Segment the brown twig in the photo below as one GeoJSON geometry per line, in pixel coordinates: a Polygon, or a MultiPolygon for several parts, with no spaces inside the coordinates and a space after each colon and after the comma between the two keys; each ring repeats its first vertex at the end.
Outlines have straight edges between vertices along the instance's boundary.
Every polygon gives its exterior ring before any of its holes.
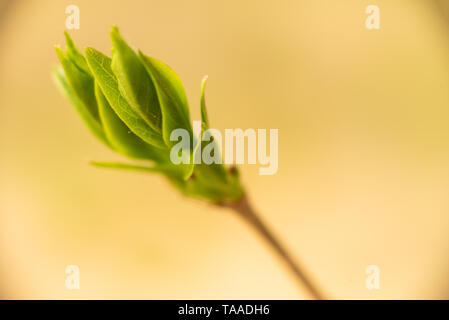
{"type": "Polygon", "coordinates": [[[267,241],[280,257],[287,265],[294,274],[300,285],[306,288],[310,295],[314,299],[321,300],[326,299],[322,291],[320,290],[301,265],[294,261],[291,255],[274,235],[267,226],[255,212],[249,202],[247,197],[245,196],[239,201],[234,203],[224,204],[224,206],[232,209],[240,215],[246,221],[267,241]]]}

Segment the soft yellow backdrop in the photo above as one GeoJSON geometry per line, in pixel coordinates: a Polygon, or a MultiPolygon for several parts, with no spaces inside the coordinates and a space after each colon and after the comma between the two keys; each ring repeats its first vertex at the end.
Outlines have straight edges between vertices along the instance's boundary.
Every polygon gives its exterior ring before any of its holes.
{"type": "Polygon", "coordinates": [[[120,160],[96,141],[52,83],[50,69],[58,62],[52,45],[63,44],[67,4],[77,4],[81,11],[81,28],[70,32],[80,47],[91,46],[109,53],[109,28],[116,23],[130,44],[169,64],[183,78],[194,120],[199,118],[199,86],[202,75],[209,74],[207,100],[213,128],[279,128],[279,172],[273,176],[259,176],[257,166],[241,167],[243,180],[260,213],[333,298],[449,298],[449,29],[441,10],[433,0],[373,0],[211,1],[205,0],[175,1],[94,1],[14,0],[0,22],[0,298],[146,298],[151,299],[214,298],[306,298],[305,293],[298,290],[292,277],[264,243],[232,213],[181,197],[161,177],[136,173],[102,170],[88,166],[87,160],[120,160]],[[381,9],[381,30],[370,31],[365,28],[365,7],[376,3],[381,9]],[[72,291],[65,289],[65,267],[74,264],[81,268],[81,289],[72,291]],[[365,288],[365,268],[373,263],[381,269],[380,290],[370,291],[365,288]]]}

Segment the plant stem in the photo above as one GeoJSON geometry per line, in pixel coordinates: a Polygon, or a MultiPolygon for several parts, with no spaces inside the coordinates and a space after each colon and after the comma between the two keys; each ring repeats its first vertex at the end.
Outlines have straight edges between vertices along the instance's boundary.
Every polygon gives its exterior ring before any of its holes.
{"type": "Polygon", "coordinates": [[[232,209],[236,212],[256,230],[271,246],[278,254],[280,257],[287,265],[294,274],[300,285],[306,288],[308,292],[313,299],[321,300],[326,299],[324,295],[307,273],[301,265],[294,261],[291,255],[274,235],[253,209],[245,195],[241,200],[235,203],[227,204],[226,206],[232,209]]]}

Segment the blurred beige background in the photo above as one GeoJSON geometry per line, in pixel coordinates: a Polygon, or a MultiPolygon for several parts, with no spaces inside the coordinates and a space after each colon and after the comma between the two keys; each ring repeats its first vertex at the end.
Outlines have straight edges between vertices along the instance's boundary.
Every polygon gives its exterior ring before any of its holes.
{"type": "Polygon", "coordinates": [[[109,54],[109,28],[116,23],[131,45],[169,64],[183,79],[194,119],[199,119],[199,86],[202,75],[209,74],[207,100],[213,128],[279,128],[279,172],[273,176],[259,176],[257,166],[242,167],[243,179],[260,213],[333,298],[449,298],[449,30],[444,12],[433,0],[365,0],[219,1],[94,1],[14,0],[0,21],[0,298],[113,298],[180,299],[184,298],[285,299],[306,298],[305,293],[298,290],[292,277],[255,233],[230,213],[181,197],[159,176],[95,169],[86,160],[119,160],[91,136],[67,101],[58,93],[50,78],[50,68],[58,62],[52,45],[63,44],[67,4],[77,4],[81,11],[81,29],[69,32],[80,47],[92,46],[109,54]],[[365,28],[365,7],[373,3],[381,7],[381,30],[371,32],[365,28]],[[79,265],[81,273],[81,289],[72,291],[65,289],[66,265],[79,265]],[[365,268],[373,263],[381,269],[380,290],[369,291],[365,287],[365,268]]]}

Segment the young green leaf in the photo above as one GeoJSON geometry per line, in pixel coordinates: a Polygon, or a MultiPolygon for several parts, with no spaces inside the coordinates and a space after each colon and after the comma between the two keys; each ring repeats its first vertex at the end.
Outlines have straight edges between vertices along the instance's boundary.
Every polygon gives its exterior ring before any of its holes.
{"type": "Polygon", "coordinates": [[[146,56],[139,50],[139,56],[145,67],[152,79],[156,89],[162,113],[162,132],[165,143],[169,146],[175,145],[177,141],[170,141],[170,136],[173,130],[180,128],[187,130],[191,138],[190,163],[182,165],[183,177],[186,181],[191,176],[194,170],[193,158],[194,154],[193,149],[193,135],[190,120],[188,105],[186,95],[180,78],[171,68],[156,59],[146,56]]]}
{"type": "Polygon", "coordinates": [[[154,168],[152,167],[144,166],[129,164],[118,162],[114,162],[94,161],[90,161],[89,163],[94,166],[104,168],[122,169],[126,170],[147,171],[151,172],[155,172],[154,168]]]}
{"type": "Polygon", "coordinates": [[[205,85],[207,81],[207,76],[205,76],[202,81],[201,86],[201,99],[200,103],[201,107],[201,130],[199,134],[198,141],[197,141],[193,151],[193,158],[195,159],[199,157],[201,157],[201,153],[198,153],[205,147],[203,146],[202,145],[202,140],[204,132],[208,129],[208,121],[204,95],[205,89],[205,85]]]}
{"type": "Polygon", "coordinates": [[[110,147],[110,145],[106,137],[101,124],[98,119],[94,118],[89,110],[73,91],[66,79],[62,67],[59,67],[53,70],[53,77],[55,82],[64,96],[68,99],[75,108],[78,113],[81,117],[84,122],[93,134],[101,141],[106,145],[110,147]]]}
{"type": "Polygon", "coordinates": [[[99,121],[99,117],[94,90],[94,81],[91,75],[84,72],[76,66],[74,62],[64,53],[60,47],[55,47],[58,57],[64,70],[65,75],[68,83],[72,89],[74,94],[77,96],[86,107],[93,118],[99,121]]]}
{"type": "Polygon", "coordinates": [[[95,89],[99,110],[100,116],[106,136],[115,150],[118,152],[130,157],[140,159],[147,159],[159,162],[168,162],[169,158],[167,151],[158,149],[151,146],[146,143],[132,132],[115,113],[104,96],[98,84],[96,84],[95,89]]]}
{"type": "Polygon", "coordinates": [[[135,52],[132,50],[122,38],[117,27],[113,27],[111,33],[111,39],[113,47],[112,54],[112,69],[118,81],[120,91],[130,105],[140,116],[150,126],[157,132],[161,133],[162,121],[162,117],[157,94],[151,79],[145,68],[135,52]]]}
{"type": "MultiPolygon", "coordinates": [[[[200,102],[201,108],[201,130],[195,146],[193,152],[193,159],[197,159],[197,158],[201,157],[201,151],[204,147],[204,145],[202,145],[202,140],[204,132],[209,128],[208,121],[207,113],[205,103],[205,96],[204,98],[205,91],[205,87],[207,80],[208,76],[204,76],[201,85],[201,98],[200,102]]],[[[192,168],[192,173],[193,175],[194,168],[192,168]]],[[[199,162],[201,163],[201,159],[199,159],[200,161],[199,162]]]]}
{"type": "Polygon", "coordinates": [[[186,95],[181,81],[178,75],[169,67],[163,63],[153,58],[145,56],[143,53],[139,51],[139,56],[145,67],[152,79],[158,96],[162,114],[162,132],[165,143],[169,146],[176,144],[176,142],[170,141],[170,135],[173,130],[180,128],[186,129],[192,137],[192,131],[186,95]]]}
{"type": "MultiPolygon", "coordinates": [[[[201,163],[195,166],[193,160],[196,155],[201,156],[203,149],[216,143],[213,138],[200,144],[196,142],[196,138],[202,141],[204,133],[209,129],[209,123],[205,100],[205,89],[207,77],[203,79],[201,86],[201,129],[199,137],[193,137],[186,96],[179,76],[165,64],[153,58],[145,56],[140,52],[136,54],[120,36],[118,29],[114,27],[110,33],[113,46],[112,59],[93,49],[87,47],[84,58],[66,32],[67,53],[56,49],[63,68],[54,72],[54,76],[60,88],[75,107],[92,132],[113,150],[132,158],[150,160],[154,161],[154,166],[150,166],[119,163],[93,162],[92,164],[100,167],[161,173],[166,177],[184,194],[218,203],[227,203],[241,199],[243,192],[238,175],[234,171],[229,171],[221,164],[209,164],[201,163]],[[170,161],[170,148],[179,142],[169,140],[174,129],[184,128],[190,135],[190,164],[173,165],[170,161]]],[[[207,148],[208,152],[218,152],[216,148],[207,148]]]]}
{"type": "MultiPolygon", "coordinates": [[[[207,165],[202,162],[199,166],[199,170],[197,170],[197,175],[200,179],[204,179],[209,181],[211,185],[215,184],[219,184],[227,180],[227,173],[225,167],[221,164],[211,163],[213,164],[207,165]]],[[[210,126],[206,107],[205,96],[205,89],[208,78],[207,75],[203,77],[201,85],[201,96],[200,100],[201,112],[201,131],[200,140],[202,140],[205,131],[209,129],[210,126]]],[[[201,149],[203,149],[210,144],[217,144],[212,135],[208,141],[202,141],[201,149]]],[[[196,149],[195,153],[199,151],[196,149]]]]}
{"type": "Polygon", "coordinates": [[[157,165],[150,167],[151,166],[146,166],[130,164],[118,162],[91,161],[90,164],[97,167],[106,168],[118,169],[129,170],[144,171],[154,173],[160,173],[165,175],[174,181],[182,181],[179,170],[172,166],[168,165],[157,165]]]}
{"type": "Polygon", "coordinates": [[[73,41],[67,31],[63,34],[65,34],[66,44],[66,50],[68,58],[74,62],[78,68],[79,68],[85,72],[89,74],[90,74],[90,71],[88,67],[84,57],[79,51],[76,47],[73,41]]]}
{"type": "Polygon", "coordinates": [[[85,54],[88,65],[91,71],[102,90],[102,91],[112,108],[119,117],[134,133],[146,142],[156,147],[165,149],[166,147],[161,135],[155,131],[137,114],[120,93],[117,81],[111,69],[111,59],[92,48],[86,48],[85,54]]]}
{"type": "Polygon", "coordinates": [[[205,77],[204,75],[201,85],[201,99],[200,103],[201,107],[201,115],[202,127],[202,131],[209,129],[209,123],[206,106],[205,99],[205,89],[208,78],[207,74],[205,77]]]}

